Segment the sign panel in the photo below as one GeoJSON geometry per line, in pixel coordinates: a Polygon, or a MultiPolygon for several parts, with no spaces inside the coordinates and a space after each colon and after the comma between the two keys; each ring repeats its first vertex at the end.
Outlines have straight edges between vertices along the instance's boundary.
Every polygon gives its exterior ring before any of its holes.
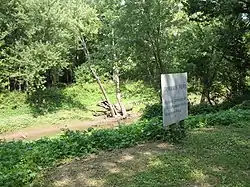
{"type": "Polygon", "coordinates": [[[184,119],[188,117],[188,109],[187,88],[187,73],[177,73],[175,74],[162,74],[161,77],[162,96],[163,112],[163,123],[164,127],[168,126],[172,124],[177,123],[184,119]]]}

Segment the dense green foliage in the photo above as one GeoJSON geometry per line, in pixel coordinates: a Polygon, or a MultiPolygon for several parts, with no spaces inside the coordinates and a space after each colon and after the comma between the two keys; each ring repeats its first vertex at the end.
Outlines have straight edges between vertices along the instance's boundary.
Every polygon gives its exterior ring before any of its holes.
{"type": "MultiPolygon", "coordinates": [[[[105,0],[1,0],[0,14],[0,133],[33,125],[46,121],[51,124],[57,121],[72,119],[83,119],[92,115],[98,101],[104,101],[97,86],[93,86],[93,78],[89,69],[92,66],[108,87],[108,94],[112,93],[111,102],[115,99],[115,90],[110,81],[115,70],[120,72],[122,96],[126,103],[128,98],[136,104],[145,100],[149,105],[159,99],[160,91],[160,73],[188,72],[188,92],[201,96],[200,105],[190,107],[190,116],[185,123],[185,129],[220,125],[240,128],[245,127],[250,119],[249,114],[249,98],[241,98],[249,93],[250,53],[250,17],[249,2],[245,0],[182,0],[117,0],[113,1],[105,0]],[[144,81],[129,85],[128,81],[144,81]],[[76,85],[69,86],[72,82],[76,85]]],[[[82,132],[75,132],[67,131],[62,135],[54,139],[43,139],[31,142],[0,142],[0,186],[20,186],[32,183],[33,179],[44,169],[50,167],[59,160],[67,158],[82,156],[102,150],[110,150],[127,147],[149,140],[166,140],[173,141],[182,139],[185,133],[183,127],[173,126],[168,130],[163,130],[161,118],[162,109],[160,105],[155,104],[146,108],[142,121],[130,126],[123,126],[113,129],[100,130],[92,129],[82,132]]]]}
{"type": "Polygon", "coordinates": [[[120,70],[120,75],[123,80],[143,80],[150,83],[152,87],[159,89],[160,85],[160,74],[163,73],[187,71],[189,75],[190,91],[202,94],[201,103],[206,101],[212,104],[217,104],[220,98],[242,94],[246,89],[249,72],[249,3],[245,1],[212,1],[190,0],[181,1],[177,0],[154,0],[150,1],[120,0],[115,1],[99,0],[95,1],[81,0],[70,1],[66,0],[56,0],[51,2],[46,0],[2,0],[0,13],[0,90],[10,89],[30,91],[52,86],[57,87],[59,83],[86,82],[94,81],[88,68],[90,64],[95,68],[102,78],[111,80],[114,66],[120,70]],[[85,40],[92,62],[87,62],[84,42],[85,40]]]}
{"type": "Polygon", "coordinates": [[[73,1],[55,1],[51,2],[46,0],[41,1],[35,0],[23,0],[19,1],[15,0],[13,1],[3,1],[1,7],[2,9],[0,22],[1,26],[1,32],[3,36],[0,37],[1,57],[1,87],[3,88],[8,85],[15,89],[26,90],[40,88],[49,84],[55,85],[57,83],[61,73],[72,65],[72,60],[79,49],[78,40],[83,36],[90,38],[98,31],[100,23],[95,10],[82,1],[77,0],[73,1]],[[4,17],[8,17],[7,21],[4,17]]]}
{"type": "Polygon", "coordinates": [[[215,91],[218,92],[219,86],[212,88],[219,80],[219,83],[225,85],[231,95],[236,95],[245,90],[246,86],[246,77],[249,72],[250,65],[249,62],[249,49],[249,31],[250,17],[249,2],[242,0],[237,1],[233,0],[210,0],[206,1],[198,0],[188,0],[185,4],[186,9],[191,19],[197,22],[201,22],[210,25],[201,28],[201,36],[208,39],[206,47],[203,51],[203,55],[198,58],[192,59],[190,60],[199,60],[195,63],[203,64],[205,68],[199,72],[204,73],[203,82],[204,88],[204,95],[208,94],[215,91]],[[206,60],[210,61],[208,67],[206,66],[207,62],[206,60]],[[202,60],[205,64],[201,63],[202,60]],[[211,28],[208,30],[205,28],[211,28]]]}
{"type": "MultiPolygon", "coordinates": [[[[129,98],[138,103],[139,98],[150,103],[150,97],[154,96],[154,100],[158,100],[157,96],[160,85],[160,74],[175,72],[188,72],[189,82],[189,92],[201,95],[201,105],[190,107],[190,116],[186,121],[186,128],[208,127],[218,125],[244,127],[249,119],[249,99],[245,98],[245,102],[220,101],[244,95],[249,92],[250,48],[250,36],[249,27],[250,14],[248,1],[190,0],[181,1],[177,0],[118,0],[114,1],[102,0],[91,1],[87,0],[2,0],[0,10],[0,112],[1,121],[0,133],[21,128],[46,121],[50,124],[55,120],[80,119],[91,116],[97,102],[103,100],[97,88],[89,86],[86,82],[94,82],[88,67],[94,67],[102,79],[106,80],[108,85],[114,69],[119,69],[123,85],[122,89],[124,99],[129,98]],[[135,85],[129,85],[125,80],[143,80],[145,84],[135,85]],[[76,83],[77,86],[61,88],[65,84],[76,83]],[[87,48],[91,56],[86,56],[87,48]],[[158,92],[151,94],[153,88],[158,92]],[[146,84],[152,87],[146,90],[146,84]]],[[[43,139],[32,142],[1,142],[0,153],[0,186],[20,186],[31,183],[40,171],[50,166],[58,160],[71,157],[82,156],[102,150],[109,150],[131,146],[143,141],[158,139],[164,140],[179,139],[183,136],[183,129],[176,127],[167,131],[163,130],[159,116],[162,112],[161,105],[155,105],[145,109],[144,120],[131,126],[122,126],[116,129],[100,130],[90,129],[84,132],[76,132],[66,131],[64,135],[54,139],[43,139]]],[[[112,93],[114,98],[114,87],[109,85],[108,93],[112,93]]]]}

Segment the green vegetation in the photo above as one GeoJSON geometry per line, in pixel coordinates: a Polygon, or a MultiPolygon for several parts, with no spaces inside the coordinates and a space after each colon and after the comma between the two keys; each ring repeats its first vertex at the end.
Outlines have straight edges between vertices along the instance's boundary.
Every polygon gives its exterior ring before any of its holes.
{"type": "MultiPolygon", "coordinates": [[[[136,158],[138,162],[132,160],[128,161],[127,166],[121,164],[121,168],[118,168],[123,172],[115,173],[105,173],[102,179],[104,185],[99,186],[117,186],[122,187],[131,186],[135,187],[146,186],[150,187],[151,186],[195,186],[236,186],[241,187],[248,186],[250,182],[249,175],[249,165],[247,164],[250,157],[249,147],[250,143],[248,137],[250,132],[249,125],[245,123],[244,127],[238,127],[228,126],[230,127],[217,126],[209,130],[199,130],[189,133],[187,139],[183,144],[167,150],[162,153],[160,149],[157,155],[152,156],[148,155],[146,156],[142,154],[136,158]]],[[[93,179],[98,179],[97,177],[93,179]]]]}
{"type": "Polygon", "coordinates": [[[123,148],[134,145],[140,142],[155,139],[167,139],[170,134],[162,129],[161,121],[157,119],[153,119],[149,121],[145,121],[129,126],[122,126],[116,129],[108,129],[100,130],[90,129],[84,132],[76,132],[66,131],[64,135],[54,139],[43,139],[32,142],[1,142],[1,153],[0,151],[1,159],[1,181],[0,185],[13,186],[19,185],[18,186],[30,183],[42,169],[51,166],[55,161],[66,158],[78,156],[82,156],[102,150],[110,150],[119,148],[123,148]]]}
{"type": "Polygon", "coordinates": [[[84,157],[90,154],[130,147],[145,142],[156,140],[174,142],[176,149],[153,157],[144,171],[136,171],[130,177],[120,174],[107,175],[104,185],[139,186],[165,185],[176,186],[204,185],[227,186],[246,186],[249,182],[249,148],[250,94],[250,3],[245,0],[112,0],[1,0],[0,17],[0,134],[25,128],[41,126],[45,128],[55,124],[68,124],[75,120],[92,119],[95,112],[99,110],[96,105],[101,101],[107,102],[101,114],[110,113],[113,117],[117,114],[127,117],[122,103],[134,106],[133,112],[143,112],[142,119],[133,125],[124,125],[111,129],[89,129],[83,132],[69,130],[51,139],[46,138],[34,141],[0,141],[0,186],[22,186],[36,183],[41,174],[56,166],[62,160],[84,157]],[[185,122],[166,130],[162,128],[160,74],[188,72],[188,89],[190,104],[189,117],[185,122]],[[112,110],[113,104],[118,103],[119,112],[112,110]],[[104,84],[104,91],[99,79],[104,84]]]}
{"type": "MultiPolygon", "coordinates": [[[[145,119],[137,123],[130,125],[122,125],[113,129],[95,129],[91,128],[84,132],[76,131],[67,131],[62,135],[53,139],[45,139],[29,142],[17,141],[19,142],[1,142],[1,147],[0,151],[1,159],[1,185],[12,186],[29,184],[34,180],[41,171],[50,167],[54,164],[63,159],[86,156],[91,153],[97,153],[102,150],[111,150],[129,147],[150,140],[166,140],[170,142],[182,142],[185,149],[180,149],[179,156],[174,158],[175,153],[163,155],[156,159],[165,164],[156,166],[156,168],[152,167],[150,171],[140,174],[131,182],[138,185],[143,184],[145,180],[137,180],[143,176],[150,179],[145,181],[157,181],[161,183],[166,179],[160,174],[166,172],[175,172],[169,176],[177,184],[181,184],[182,177],[188,181],[188,174],[193,166],[194,162],[199,162],[195,159],[206,157],[207,158],[197,165],[201,168],[196,172],[201,171],[204,166],[207,171],[207,163],[210,162],[219,164],[224,163],[225,167],[229,167],[230,171],[223,174],[224,180],[219,184],[243,184],[247,183],[246,173],[239,178],[243,181],[230,179],[230,176],[235,172],[237,176],[247,171],[244,162],[247,162],[249,157],[249,142],[246,138],[250,131],[249,127],[250,115],[249,104],[248,107],[232,109],[215,113],[192,116],[186,120],[184,129],[180,126],[173,126],[168,130],[163,130],[161,117],[156,117],[149,120],[145,119]],[[209,133],[202,133],[191,131],[192,136],[188,135],[187,139],[182,139],[185,137],[185,129],[190,129],[199,128],[201,127],[213,127],[219,130],[209,133]],[[186,159],[191,159],[189,163],[184,164],[180,169],[170,169],[166,166],[172,159],[174,164],[178,162],[184,163],[186,159]],[[154,172],[157,172],[160,176],[155,178],[154,172]],[[190,158],[195,151],[196,158],[190,158]],[[239,167],[243,170],[239,172],[239,167]],[[212,157],[216,154],[216,158],[212,157]],[[185,155],[188,158],[184,159],[185,155]],[[209,140],[208,142],[203,140],[209,140]]],[[[208,171],[209,176],[212,171],[208,171]]],[[[213,176],[215,178],[216,172],[213,176]]]]}
{"type": "MultiPolygon", "coordinates": [[[[77,85],[64,88],[51,88],[43,91],[41,90],[36,92],[31,95],[26,95],[25,93],[15,92],[0,93],[0,133],[14,131],[25,127],[36,126],[47,126],[62,123],[66,124],[73,120],[80,120],[93,119],[93,113],[101,109],[96,104],[104,100],[97,84],[87,84],[77,85]]],[[[128,83],[122,85],[123,97],[123,101],[125,105],[133,106],[133,112],[140,112],[145,106],[145,104],[149,104],[155,102],[153,98],[157,98],[157,97],[153,89],[147,87],[140,82],[132,83],[128,83]]],[[[115,103],[115,91],[114,87],[109,86],[108,93],[113,103],[115,103]]]]}
{"type": "Polygon", "coordinates": [[[154,98],[152,104],[160,94],[160,74],[176,72],[188,72],[189,86],[188,90],[190,94],[197,95],[195,102],[212,105],[216,105],[225,100],[245,94],[248,90],[249,82],[249,50],[249,2],[243,1],[207,1],[207,5],[201,0],[154,0],[150,1],[132,0],[117,0],[110,2],[106,0],[91,1],[87,0],[55,0],[51,2],[47,0],[2,0],[0,11],[0,133],[18,129],[32,125],[42,125],[60,123],[72,119],[88,119],[92,117],[91,110],[95,110],[95,105],[100,101],[101,95],[97,85],[93,86],[95,81],[91,67],[104,83],[113,103],[115,99],[114,77],[119,77],[121,84],[121,90],[127,104],[129,101],[154,98]],[[140,91],[134,84],[128,93],[124,87],[131,87],[129,83],[138,81],[143,83],[139,85],[140,91]],[[147,85],[145,90],[142,85],[147,85]],[[125,96],[129,93],[131,97],[125,96]]]}
{"type": "Polygon", "coordinates": [[[0,14],[0,90],[21,90],[29,93],[41,89],[52,87],[58,87],[62,84],[93,82],[93,77],[89,68],[94,68],[102,79],[111,80],[115,69],[119,71],[121,80],[143,80],[159,91],[160,85],[160,74],[187,71],[189,78],[190,92],[195,92],[202,96],[200,101],[216,104],[221,97],[229,97],[241,94],[245,91],[249,74],[249,35],[249,2],[242,0],[215,1],[191,0],[154,0],[150,1],[132,0],[115,0],[111,2],[104,0],[91,1],[87,0],[55,0],[51,2],[47,0],[2,0],[0,14]]]}

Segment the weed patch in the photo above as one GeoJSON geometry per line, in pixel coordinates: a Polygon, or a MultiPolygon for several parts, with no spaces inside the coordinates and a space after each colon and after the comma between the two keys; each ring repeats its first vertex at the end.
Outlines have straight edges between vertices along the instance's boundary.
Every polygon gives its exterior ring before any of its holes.
{"type": "Polygon", "coordinates": [[[0,164],[0,169],[1,173],[0,177],[0,186],[21,186],[30,183],[42,169],[49,167],[58,160],[67,158],[84,156],[91,153],[95,153],[101,150],[111,150],[129,147],[133,146],[139,143],[151,140],[174,140],[170,138],[177,137],[173,134],[178,132],[176,130],[168,131],[162,128],[162,121],[157,118],[148,121],[144,121],[128,126],[120,126],[114,129],[102,129],[96,130],[91,128],[84,132],[76,131],[67,131],[62,135],[55,139],[43,139],[31,142],[24,142],[20,141],[16,142],[1,142],[0,147],[0,153],[1,157],[0,164]]]}
{"type": "Polygon", "coordinates": [[[39,178],[37,184],[45,187],[50,186],[79,186],[108,187],[112,186],[127,187],[136,187],[147,186],[145,187],[180,186],[186,187],[193,186],[237,186],[241,187],[246,186],[250,183],[249,174],[249,165],[247,164],[250,157],[250,143],[249,136],[250,130],[249,125],[243,128],[235,127],[231,126],[218,126],[214,128],[205,128],[192,130],[182,144],[175,145],[166,143],[159,141],[149,142],[125,149],[110,151],[92,155],[82,159],[76,159],[66,162],[46,173],[43,178],[39,178]]]}

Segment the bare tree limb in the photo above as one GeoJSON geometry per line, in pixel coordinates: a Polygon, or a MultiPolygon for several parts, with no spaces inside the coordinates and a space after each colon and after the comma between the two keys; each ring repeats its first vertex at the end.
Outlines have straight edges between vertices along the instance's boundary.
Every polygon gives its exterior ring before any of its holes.
{"type": "MultiPolygon", "coordinates": [[[[112,117],[116,117],[115,109],[114,108],[110,101],[106,92],[94,68],[93,67],[89,67],[99,86],[107,102],[108,102],[111,114],[112,117]]],[[[89,52],[84,38],[82,37],[80,41],[81,41],[82,45],[82,46],[84,50],[83,50],[87,59],[87,62],[90,62],[91,60],[89,52]]]]}

